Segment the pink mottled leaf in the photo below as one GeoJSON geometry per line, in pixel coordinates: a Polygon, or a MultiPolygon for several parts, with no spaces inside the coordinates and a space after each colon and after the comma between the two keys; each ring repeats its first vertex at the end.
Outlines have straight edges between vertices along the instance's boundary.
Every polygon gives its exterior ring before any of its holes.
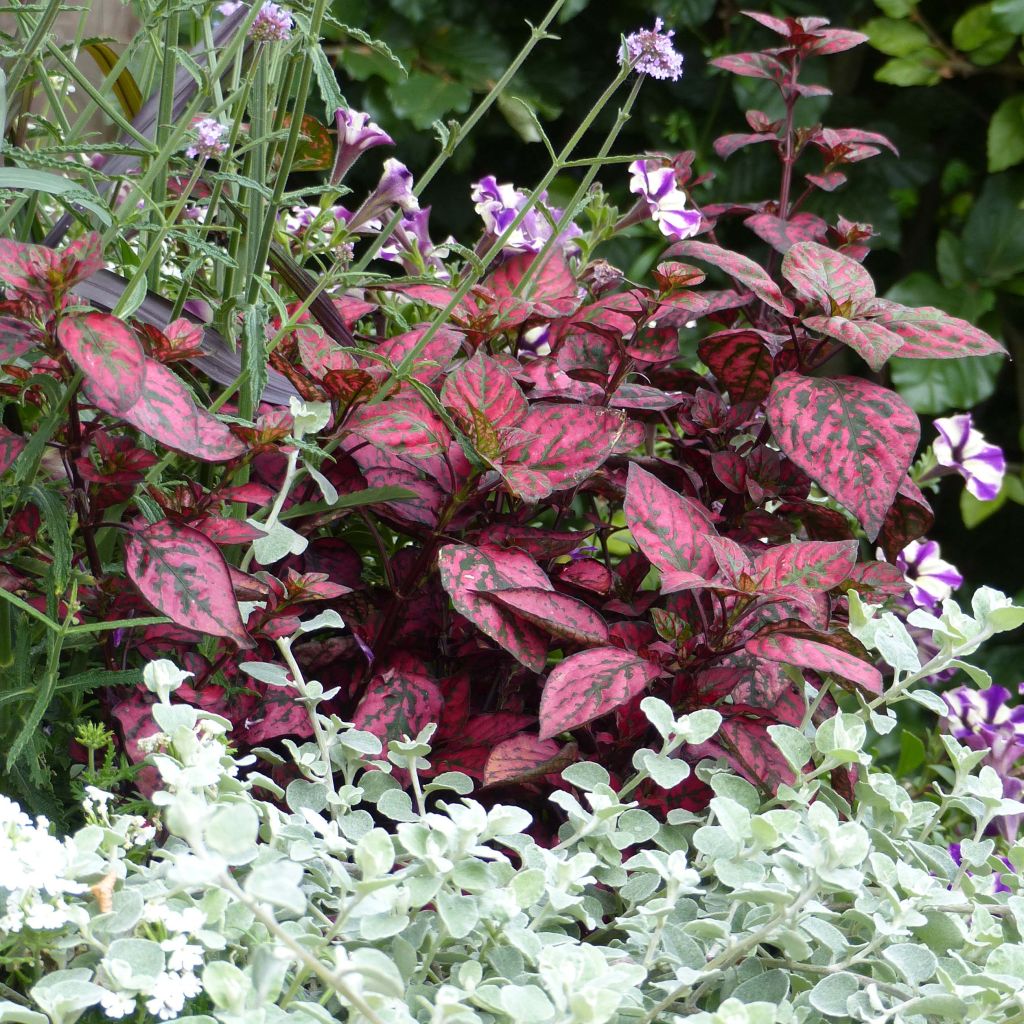
{"type": "Polygon", "coordinates": [[[214,543],[200,532],[182,524],[162,520],[133,533],[126,546],[125,563],[127,573],[147,600],[160,612],[177,624],[207,635],[231,638],[241,649],[255,646],[245,631],[233,592],[231,577],[223,557],[214,543]]]}
{"type": "Polygon", "coordinates": [[[515,292],[527,271],[531,270],[531,277],[519,297],[530,303],[537,315],[550,319],[568,316],[578,309],[581,301],[581,291],[564,256],[558,248],[547,254],[539,271],[533,272],[534,264],[540,254],[526,253],[513,256],[505,262],[486,280],[485,284],[500,298],[515,297],[515,292]]]}
{"type": "Polygon", "coordinates": [[[882,693],[882,678],[880,672],[872,665],[842,650],[820,642],[778,633],[774,633],[767,636],[761,636],[749,641],[744,645],[747,652],[758,657],[803,668],[808,668],[820,673],[832,673],[855,684],[869,694],[876,695],[882,693]]]}
{"type": "Polygon", "coordinates": [[[1006,350],[996,339],[964,320],[952,316],[934,307],[913,308],[883,299],[876,299],[861,315],[870,316],[873,322],[900,337],[903,342],[898,354],[902,358],[955,358],[996,354],[1005,354],[1006,350]]]}
{"type": "Polygon", "coordinates": [[[635,541],[653,565],[663,572],[682,571],[708,579],[714,574],[717,563],[707,537],[717,532],[703,506],[677,493],[635,463],[631,463],[628,472],[624,510],[627,523],[635,541]]]}
{"type": "Polygon", "coordinates": [[[449,544],[440,549],[438,561],[442,586],[449,595],[456,610],[533,672],[541,672],[546,664],[548,639],[545,633],[530,622],[487,599],[492,591],[525,587],[551,590],[551,585],[544,573],[529,556],[521,552],[484,545],[478,548],[467,545],[449,544]]]}
{"type": "Polygon", "coordinates": [[[0,426],[0,474],[5,473],[11,466],[27,443],[24,438],[0,426]]]}
{"type": "Polygon", "coordinates": [[[767,403],[767,417],[777,443],[784,453],[832,496],[856,516],[872,541],[876,538],[917,447],[921,429],[916,415],[897,394],[864,380],[848,377],[833,379],[807,377],[792,371],[777,377],[767,403]]]}
{"type": "Polygon", "coordinates": [[[782,260],[782,274],[802,297],[816,302],[828,313],[847,313],[855,303],[871,300],[875,294],[874,282],[863,266],[849,257],[812,241],[803,241],[792,246],[782,260]]]}
{"type": "Polygon", "coordinates": [[[595,645],[608,643],[608,628],[600,615],[581,601],[545,588],[526,587],[482,591],[488,598],[510,612],[556,637],[581,645],[595,645]]]}
{"type": "Polygon", "coordinates": [[[535,403],[517,426],[507,430],[503,436],[500,456],[494,463],[511,491],[527,502],[538,501],[555,491],[576,486],[593,474],[608,458],[624,428],[625,420],[622,412],[598,407],[535,403]]]}
{"type": "Polygon", "coordinates": [[[878,538],[886,558],[893,562],[907,544],[927,534],[934,524],[935,516],[927,499],[908,474],[901,481],[894,501],[887,513],[878,538]]]}
{"type": "Polygon", "coordinates": [[[795,243],[803,241],[822,241],[827,235],[827,223],[819,216],[808,213],[798,213],[784,219],[773,214],[763,213],[748,217],[743,223],[759,237],[780,253],[786,253],[795,243]]]}
{"type": "Polygon", "coordinates": [[[624,383],[613,392],[609,399],[609,406],[615,408],[654,411],[666,410],[677,406],[682,403],[683,397],[678,394],[670,394],[660,389],[641,384],[629,383],[624,383]]]}
{"type": "Polygon", "coordinates": [[[0,316],[0,362],[7,361],[13,361],[32,349],[41,346],[45,340],[44,334],[36,327],[27,321],[12,316],[0,316]]]}
{"type": "Polygon", "coordinates": [[[843,185],[847,180],[847,176],[839,171],[834,171],[824,174],[806,174],[804,178],[825,192],[831,192],[843,185]]]}
{"type": "Polygon", "coordinates": [[[751,145],[769,141],[774,142],[778,141],[776,133],[758,132],[756,133],[740,133],[728,134],[721,136],[714,141],[713,148],[719,157],[726,159],[734,153],[741,149],[751,145]]]}
{"type": "Polygon", "coordinates": [[[345,428],[384,451],[393,453],[401,459],[413,462],[439,456],[448,451],[451,437],[441,418],[434,413],[417,394],[405,393],[377,405],[359,407],[345,421],[345,428]]]}
{"type": "Polygon", "coordinates": [[[767,54],[755,52],[734,54],[716,58],[710,61],[713,66],[740,76],[758,78],[776,81],[781,81],[785,76],[786,70],[783,64],[775,58],[767,54]]]}
{"type": "Polygon", "coordinates": [[[700,343],[698,350],[701,359],[711,370],[728,391],[733,403],[748,401],[759,402],[766,398],[771,389],[774,373],[772,356],[765,342],[754,331],[734,330],[710,335],[700,343]]]}
{"type": "Polygon", "coordinates": [[[902,354],[903,339],[874,320],[862,318],[851,319],[841,316],[813,316],[803,319],[804,325],[811,330],[841,342],[856,351],[872,369],[878,372],[892,354],[902,354]]]}
{"type": "Polygon", "coordinates": [[[457,419],[468,426],[472,425],[476,415],[482,416],[496,429],[515,426],[524,418],[528,410],[527,402],[522,390],[509,371],[496,360],[479,351],[473,358],[464,362],[446,378],[441,394],[441,402],[455,413],[457,419]]]}
{"type": "Polygon", "coordinates": [[[806,55],[826,55],[846,51],[868,40],[868,36],[855,31],[843,29],[826,29],[820,33],[821,38],[810,43],[805,50],[806,55]]]}
{"type": "Polygon", "coordinates": [[[405,666],[386,669],[372,678],[353,714],[352,720],[356,728],[371,732],[384,742],[400,739],[404,736],[415,737],[427,724],[438,721],[443,701],[441,691],[435,682],[424,674],[405,666]]]}
{"type": "Polygon", "coordinates": [[[91,232],[59,251],[42,245],[25,244],[9,239],[0,239],[0,282],[8,289],[52,306],[58,305],[60,296],[77,283],[86,279],[103,267],[101,239],[97,233],[91,232]]]}
{"type": "Polygon", "coordinates": [[[350,349],[344,348],[324,333],[322,329],[312,324],[303,324],[295,331],[298,354],[302,364],[316,380],[322,381],[330,371],[357,370],[358,365],[350,349]]]}
{"type": "Polygon", "coordinates": [[[757,560],[757,572],[768,570],[768,574],[762,583],[762,589],[771,590],[795,584],[815,590],[830,590],[849,577],[857,561],[858,545],[856,540],[834,542],[822,541],[806,541],[780,545],[759,554],[757,560]]]}
{"type": "Polygon", "coordinates": [[[85,377],[91,395],[102,395],[106,402],[105,408],[115,414],[123,413],[138,400],[143,388],[143,368],[146,358],[136,335],[120,320],[104,313],[87,313],[65,317],[57,328],[57,338],[67,355],[85,377]]]}
{"type": "Polygon", "coordinates": [[[666,253],[667,258],[682,256],[707,262],[719,268],[769,306],[785,315],[790,315],[792,311],[791,303],[783,295],[778,286],[758,264],[746,257],[734,252],[709,243],[687,240],[673,245],[666,253]]]}
{"type": "Polygon", "coordinates": [[[540,739],[548,739],[562,732],[582,725],[613,710],[644,691],[648,684],[662,673],[660,667],[633,653],[613,647],[602,647],[573,655],[561,662],[550,673],[544,686],[539,709],[540,739]]]}
{"type": "Polygon", "coordinates": [[[524,733],[520,733],[499,743],[490,751],[483,773],[484,786],[530,781],[548,774],[559,772],[572,762],[575,750],[574,745],[560,746],[557,742],[524,733]]]}
{"type": "Polygon", "coordinates": [[[559,567],[558,572],[558,581],[601,595],[606,595],[611,591],[613,580],[612,574],[604,564],[593,558],[583,558],[559,567]]]}
{"type": "MultiPolygon", "coordinates": [[[[417,357],[412,376],[426,383],[432,383],[446,370],[462,345],[464,335],[445,327],[437,330],[417,357]]],[[[422,324],[406,332],[387,339],[379,343],[375,350],[377,354],[390,360],[393,364],[398,365],[417,345],[431,325],[422,324]]]]}

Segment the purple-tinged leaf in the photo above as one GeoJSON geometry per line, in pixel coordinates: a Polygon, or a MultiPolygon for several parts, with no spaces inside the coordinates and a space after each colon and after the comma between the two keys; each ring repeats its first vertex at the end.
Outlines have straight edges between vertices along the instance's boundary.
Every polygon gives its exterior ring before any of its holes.
{"type": "Polygon", "coordinates": [[[785,254],[794,244],[803,241],[822,241],[827,235],[827,224],[821,217],[808,213],[798,213],[784,219],[773,214],[761,213],[747,218],[743,223],[760,238],[778,252],[785,254]]]}
{"type": "Polygon", "coordinates": [[[857,561],[858,544],[856,540],[834,542],[820,541],[804,541],[781,545],[760,553],[757,559],[757,572],[768,570],[768,574],[762,583],[762,590],[774,590],[784,586],[797,585],[815,590],[830,590],[848,578],[857,561]]]}
{"type": "Polygon", "coordinates": [[[1006,353],[1006,349],[996,339],[964,320],[952,316],[934,307],[909,307],[883,299],[876,299],[869,308],[861,310],[861,315],[870,316],[872,321],[900,337],[904,341],[898,355],[902,358],[934,358],[943,359],[1006,353]]]}
{"type": "Polygon", "coordinates": [[[864,527],[870,540],[875,540],[915,452],[921,434],[917,416],[896,393],[858,378],[818,379],[787,371],[775,380],[767,405],[767,418],[780,449],[830,495],[852,512],[864,527]]]}
{"type": "Polygon", "coordinates": [[[899,156],[899,152],[895,145],[884,134],[856,129],[835,129],[823,128],[810,140],[816,145],[829,151],[833,151],[842,147],[856,146],[881,147],[889,149],[894,155],[899,156]]]}
{"type": "Polygon", "coordinates": [[[27,321],[9,316],[0,316],[0,362],[15,360],[31,350],[45,344],[45,335],[36,327],[27,321]]]}
{"type": "Polygon", "coordinates": [[[826,29],[820,33],[822,39],[809,43],[804,52],[808,55],[827,55],[846,51],[867,41],[869,37],[859,32],[843,29],[826,29]]]}
{"type": "Polygon", "coordinates": [[[524,733],[520,733],[499,743],[490,751],[483,773],[483,785],[488,786],[531,781],[553,773],[559,773],[574,761],[576,750],[574,743],[560,746],[557,742],[524,733]]]}
{"type": "Polygon", "coordinates": [[[527,554],[486,545],[477,548],[466,545],[450,544],[439,551],[438,562],[442,586],[449,595],[456,610],[533,672],[541,672],[546,664],[548,639],[544,632],[526,620],[500,607],[486,596],[493,591],[526,587],[550,590],[551,585],[544,573],[527,554]]]}
{"type": "Polygon", "coordinates": [[[16,459],[27,443],[24,438],[0,426],[0,475],[6,472],[16,459]]]}
{"type": "Polygon", "coordinates": [[[716,154],[724,160],[739,150],[754,144],[765,142],[779,142],[776,133],[758,132],[756,133],[742,133],[728,134],[721,136],[714,141],[713,147],[716,154]]]}
{"type": "Polygon", "coordinates": [[[858,353],[873,370],[878,371],[893,354],[902,354],[903,339],[874,320],[862,318],[851,319],[841,316],[812,316],[803,319],[804,327],[843,343],[858,353]]]}
{"type": "Polygon", "coordinates": [[[613,580],[611,572],[604,564],[593,558],[583,558],[561,566],[557,569],[557,578],[559,582],[565,584],[603,596],[609,594],[612,588],[613,580]]]}
{"type": "Polygon", "coordinates": [[[679,494],[635,463],[629,465],[624,509],[627,523],[634,539],[651,563],[664,573],[678,571],[693,573],[706,580],[715,573],[717,562],[707,536],[717,533],[704,506],[679,494]]]}
{"type": "Polygon", "coordinates": [[[847,176],[838,170],[823,174],[809,174],[805,175],[806,180],[812,183],[825,192],[832,192],[847,182],[847,176]]]}
{"type": "Polygon", "coordinates": [[[739,254],[708,243],[689,240],[674,244],[665,254],[669,258],[680,256],[707,262],[723,271],[746,288],[767,305],[787,316],[792,314],[792,305],[783,295],[778,286],[757,263],[739,254]]]}
{"type": "Polygon", "coordinates": [[[744,644],[747,652],[761,658],[812,670],[823,674],[831,673],[851,682],[864,691],[872,695],[879,695],[882,691],[882,676],[874,666],[844,651],[820,642],[778,633],[774,633],[767,636],[760,636],[744,644]]]}
{"type": "Polygon", "coordinates": [[[446,378],[441,394],[441,402],[455,413],[456,419],[468,428],[472,426],[476,416],[483,416],[494,429],[517,426],[527,414],[528,406],[522,390],[509,371],[496,360],[479,351],[473,358],[464,362],[446,378]]]}
{"type": "Polygon", "coordinates": [[[423,673],[414,671],[404,666],[386,669],[372,678],[353,714],[352,720],[356,728],[370,732],[385,743],[405,737],[414,737],[427,725],[438,720],[443,702],[442,694],[436,683],[423,673]]]}
{"type": "Polygon", "coordinates": [[[659,666],[632,653],[613,647],[603,647],[573,655],[559,663],[550,673],[544,687],[539,708],[540,738],[547,739],[584,724],[613,710],[644,691],[649,684],[663,672],[659,666]]]}
{"type": "Polygon", "coordinates": [[[779,60],[765,53],[751,52],[728,55],[713,59],[709,63],[717,68],[740,76],[765,79],[772,81],[780,81],[786,76],[786,68],[779,60]]]}
{"type": "Polygon", "coordinates": [[[721,332],[703,339],[698,348],[699,356],[729,393],[733,403],[746,402],[762,402],[770,392],[774,376],[773,359],[768,347],[756,332],[739,329],[721,332]]]}
{"type": "Polygon", "coordinates": [[[885,556],[890,562],[894,562],[897,556],[910,542],[926,535],[934,524],[935,516],[926,498],[909,476],[905,476],[899,486],[895,500],[886,515],[879,537],[879,541],[885,556]]]}
{"type": "Polygon", "coordinates": [[[92,395],[102,395],[105,400],[104,408],[114,414],[123,414],[138,400],[143,388],[143,369],[146,358],[137,337],[122,321],[110,315],[99,313],[67,316],[59,324],[56,337],[69,358],[82,371],[92,395]]]}
{"type": "Polygon", "coordinates": [[[862,303],[873,299],[875,292],[874,283],[870,275],[858,262],[840,253],[812,241],[804,241],[792,246],[783,259],[781,272],[803,298],[816,302],[828,313],[848,313],[855,303],[862,303]]]}
{"type": "Polygon", "coordinates": [[[873,560],[855,565],[851,571],[849,577],[841,583],[840,588],[843,592],[852,589],[872,600],[889,597],[902,598],[910,588],[902,569],[897,565],[887,562],[873,560]]]}
{"type": "Polygon", "coordinates": [[[605,408],[535,403],[520,423],[503,434],[501,455],[494,462],[510,490],[525,501],[534,503],[555,491],[579,485],[596,471],[610,455],[624,428],[625,420],[623,413],[605,408]]]}
{"type": "Polygon", "coordinates": [[[179,625],[203,634],[230,638],[241,648],[248,649],[256,646],[245,632],[226,562],[215,544],[200,532],[182,524],[162,520],[133,533],[126,546],[125,565],[127,573],[147,600],[160,612],[179,625]]]}
{"type": "Polygon", "coordinates": [[[496,590],[483,590],[479,592],[509,611],[554,636],[582,646],[593,646],[608,643],[609,637],[607,625],[599,614],[581,601],[545,588],[525,587],[496,590]]]}

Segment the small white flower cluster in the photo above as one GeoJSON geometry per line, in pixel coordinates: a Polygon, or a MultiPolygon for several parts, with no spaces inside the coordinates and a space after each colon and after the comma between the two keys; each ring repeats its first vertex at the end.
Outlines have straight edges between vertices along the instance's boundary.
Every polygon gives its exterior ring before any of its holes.
{"type": "Polygon", "coordinates": [[[48,820],[40,815],[33,822],[17,804],[5,796],[0,795],[0,935],[25,929],[48,930],[59,929],[69,923],[81,924],[89,918],[83,909],[70,904],[64,897],[84,893],[88,887],[67,876],[75,852],[67,839],[62,841],[50,834],[48,820]]]}

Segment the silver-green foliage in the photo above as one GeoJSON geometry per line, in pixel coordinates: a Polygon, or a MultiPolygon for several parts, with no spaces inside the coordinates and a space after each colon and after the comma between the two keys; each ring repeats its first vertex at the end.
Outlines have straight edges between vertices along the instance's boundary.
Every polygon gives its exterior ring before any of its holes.
{"type": "MultiPolygon", "coordinates": [[[[721,720],[712,710],[677,719],[665,703],[649,697],[643,707],[663,742],[661,748],[637,753],[638,774],[617,792],[599,764],[574,764],[563,774],[581,798],[560,791],[553,799],[566,814],[557,846],[544,849],[526,834],[531,816],[516,806],[485,806],[470,797],[471,781],[457,772],[424,778],[431,730],[383,749],[377,739],[317,710],[323,688],[302,678],[283,640],[289,669],[274,681],[294,688],[314,719],[316,741],[289,746],[301,776],[283,792],[247,758],[232,756],[223,718],[169,700],[185,675],[163,661],[145,671],[159,733],[147,741],[164,784],[152,803],[171,837],[156,847],[144,821],[112,812],[98,793],[88,803],[89,824],[63,842],[7,805],[0,817],[0,963],[8,976],[0,997],[0,1021],[66,1024],[82,1019],[178,1020],[182,1024],[272,1024],[279,1021],[366,1024],[604,1024],[771,1024],[775,1022],[1010,1022],[1024,1020],[1024,892],[984,834],[994,815],[1024,813],[1024,805],[1003,798],[1001,781],[976,753],[945,737],[955,782],[929,800],[914,801],[896,778],[873,768],[866,748],[870,723],[885,729],[885,704],[838,715],[815,730],[777,727],[772,735],[797,775],[769,804],[723,765],[705,760],[696,770],[716,794],[702,816],[675,809],[662,822],[627,799],[642,779],[673,785],[688,773],[677,752],[712,735],[721,720]],[[976,825],[958,869],[949,856],[943,821],[949,812],[976,825]],[[853,809],[827,784],[833,768],[853,766],[859,775],[853,809]],[[993,893],[995,871],[1011,892],[993,893]]],[[[970,617],[950,602],[932,624],[941,650],[928,672],[958,661],[991,634],[1021,623],[1024,613],[993,591],[982,591],[970,617]]],[[[895,667],[894,699],[913,698],[923,674],[900,621],[853,602],[853,630],[895,667]]],[[[1016,870],[1024,869],[1024,843],[1008,851],[1016,870]]]]}

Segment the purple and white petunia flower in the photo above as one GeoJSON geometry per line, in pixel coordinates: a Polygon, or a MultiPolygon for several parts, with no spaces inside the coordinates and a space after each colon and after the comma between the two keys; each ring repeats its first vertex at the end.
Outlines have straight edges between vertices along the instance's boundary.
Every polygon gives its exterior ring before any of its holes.
{"type": "Polygon", "coordinates": [[[940,436],[933,444],[933,451],[939,464],[953,469],[965,479],[967,490],[978,499],[984,501],[994,500],[999,494],[1006,468],[1004,455],[1000,447],[986,442],[984,435],[973,427],[971,414],[967,413],[935,420],[934,424],[940,436]]]}
{"type": "Polygon", "coordinates": [[[273,42],[286,41],[290,36],[294,22],[292,15],[278,4],[269,0],[262,5],[250,28],[249,34],[250,38],[257,42],[273,42]]]}
{"type": "Polygon", "coordinates": [[[227,143],[221,140],[228,131],[228,127],[212,118],[204,118],[194,125],[196,137],[186,150],[186,156],[193,158],[198,157],[204,159],[215,158],[224,154],[227,149],[227,143]]]}
{"type": "Polygon", "coordinates": [[[903,572],[910,586],[910,598],[917,607],[933,610],[957,588],[963,583],[963,577],[953,565],[941,559],[938,542],[914,540],[897,555],[896,563],[903,572]]]}
{"type": "Polygon", "coordinates": [[[640,196],[646,203],[652,218],[664,235],[677,240],[682,240],[693,236],[700,229],[701,215],[698,211],[686,208],[686,197],[683,191],[677,187],[673,168],[664,166],[657,160],[637,160],[630,164],[630,191],[640,196]]]}
{"type": "MultiPolygon", "coordinates": [[[[476,211],[484,222],[488,237],[496,238],[505,232],[518,215],[529,198],[528,194],[510,184],[499,184],[493,175],[486,175],[471,188],[471,195],[476,211]]],[[[540,251],[552,234],[552,222],[558,222],[564,210],[546,205],[547,195],[542,193],[537,204],[529,210],[503,245],[503,251],[510,254],[540,251]]],[[[565,226],[558,240],[568,252],[574,248],[571,240],[583,233],[575,223],[565,226]]]]}
{"type": "Polygon", "coordinates": [[[683,73],[683,57],[674,47],[672,41],[673,31],[663,32],[664,25],[661,18],[657,18],[653,30],[639,30],[627,36],[625,42],[618,55],[618,62],[620,67],[629,61],[636,72],[648,75],[653,78],[677,81],[683,73]]]}
{"type": "Polygon", "coordinates": [[[406,214],[412,214],[420,209],[417,199],[412,190],[413,176],[406,166],[393,157],[384,162],[384,170],[378,185],[357,210],[345,218],[351,231],[364,231],[369,222],[383,217],[396,207],[406,214]]]}
{"type": "Polygon", "coordinates": [[[430,237],[428,223],[431,208],[429,206],[403,216],[389,240],[378,252],[378,258],[401,263],[406,271],[412,275],[431,268],[444,278],[450,277],[442,261],[448,254],[447,243],[454,240],[450,236],[443,242],[435,246],[430,237]]]}
{"type": "Polygon", "coordinates": [[[367,113],[340,107],[334,112],[338,137],[335,159],[329,180],[332,185],[339,184],[348,170],[362,154],[372,147],[383,145],[394,145],[393,139],[374,122],[367,113]]]}

